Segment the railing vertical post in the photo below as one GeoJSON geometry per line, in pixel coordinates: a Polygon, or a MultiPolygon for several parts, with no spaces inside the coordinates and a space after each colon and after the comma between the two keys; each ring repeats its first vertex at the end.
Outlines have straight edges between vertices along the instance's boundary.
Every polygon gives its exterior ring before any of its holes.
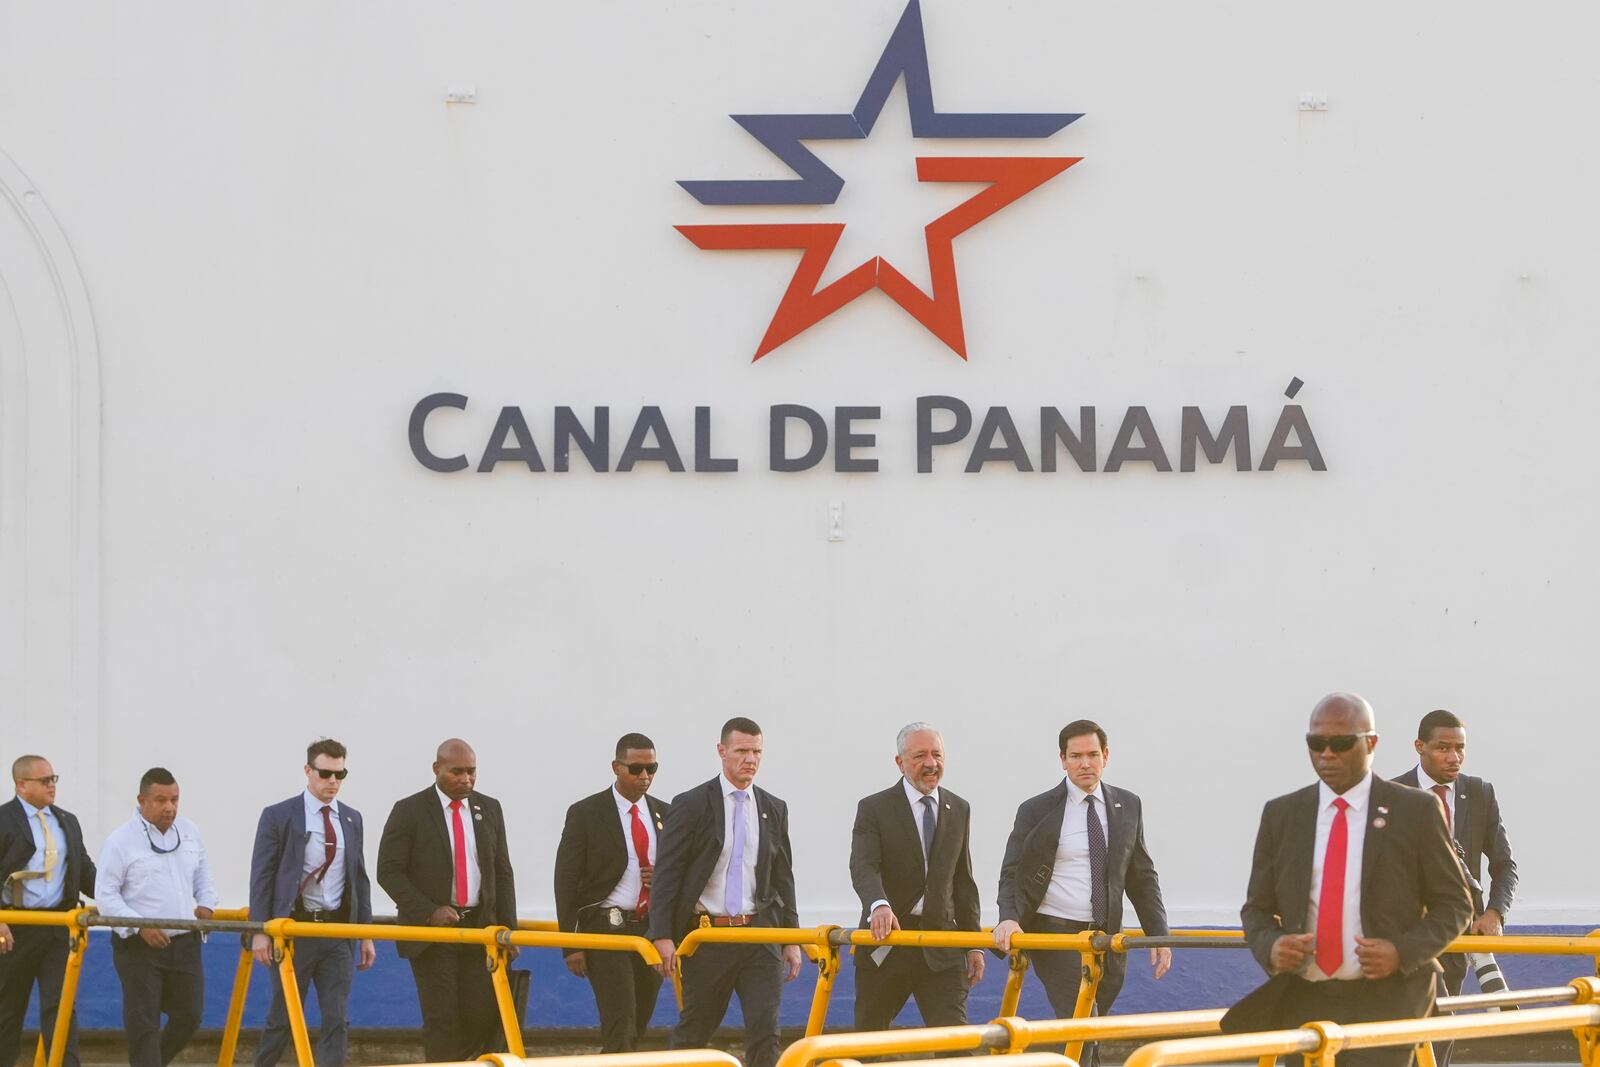
{"type": "Polygon", "coordinates": [[[299,1067],[314,1067],[314,1061],[293,961],[294,947],[292,938],[285,936],[284,931],[290,920],[273,919],[266,923],[266,931],[273,939],[275,953],[279,959],[278,968],[289,1025],[299,1067]]]}
{"type": "Polygon", "coordinates": [[[242,1016],[248,991],[254,959],[249,935],[241,935],[242,946],[239,961],[236,969],[228,1013],[219,1050],[218,1067],[232,1067],[242,1026],[242,1016]]]}
{"type": "Polygon", "coordinates": [[[1017,1015],[1021,996],[1028,967],[1027,953],[1015,948],[1008,955],[1008,974],[999,1010],[1000,1017],[1011,1017],[1017,1015]]]}
{"type": "Polygon", "coordinates": [[[84,953],[88,942],[88,929],[78,921],[88,910],[79,908],[68,912],[69,955],[66,964],[52,1038],[47,1061],[48,1067],[61,1067],[70,1035],[76,996],[84,953]]]}
{"type": "MultiPolygon", "coordinates": [[[[1103,975],[1104,952],[1091,948],[1085,948],[1080,954],[1082,962],[1079,994],[1074,1009],[1074,1018],[1088,1018],[1093,1014],[1098,987],[1103,975]]],[[[1065,1055],[1076,1062],[1081,1059],[1084,1042],[1082,1039],[1065,1044],[1065,1055]]]]}
{"type": "Polygon", "coordinates": [[[522,1058],[525,1054],[520,1021],[517,1015],[509,978],[509,962],[506,945],[500,942],[501,935],[508,935],[509,931],[507,927],[493,927],[485,930],[492,938],[485,946],[486,958],[485,963],[490,972],[492,984],[508,1050],[511,1055],[522,1058]]]}
{"type": "Polygon", "coordinates": [[[1433,1049],[1433,1042],[1420,1042],[1414,1049],[1416,1067],[1437,1067],[1437,1061],[1433,1049]]]}
{"type": "Polygon", "coordinates": [[[841,964],[839,947],[826,942],[821,948],[817,960],[818,974],[804,1036],[809,1037],[821,1034],[824,1028],[834,982],[841,964]]]}

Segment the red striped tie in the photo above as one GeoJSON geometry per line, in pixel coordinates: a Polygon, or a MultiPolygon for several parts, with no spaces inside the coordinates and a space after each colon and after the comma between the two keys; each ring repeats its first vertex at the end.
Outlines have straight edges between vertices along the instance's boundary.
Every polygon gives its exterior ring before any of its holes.
{"type": "Polygon", "coordinates": [[[1451,816],[1447,796],[1449,787],[1445,785],[1436,785],[1432,786],[1432,790],[1438,797],[1442,806],[1448,830],[1453,832],[1451,816]]]}
{"type": "Polygon", "coordinates": [[[1337,810],[1331,826],[1323,866],[1323,875],[1318,907],[1318,919],[1316,935],[1316,962],[1325,975],[1332,977],[1342,965],[1344,950],[1343,914],[1344,908],[1346,863],[1348,844],[1348,827],[1345,813],[1350,804],[1339,796],[1333,802],[1337,810]]]}
{"type": "Polygon", "coordinates": [[[465,841],[465,828],[461,813],[461,801],[453,800],[450,805],[452,813],[456,906],[465,907],[468,903],[468,883],[467,860],[465,841]]]}

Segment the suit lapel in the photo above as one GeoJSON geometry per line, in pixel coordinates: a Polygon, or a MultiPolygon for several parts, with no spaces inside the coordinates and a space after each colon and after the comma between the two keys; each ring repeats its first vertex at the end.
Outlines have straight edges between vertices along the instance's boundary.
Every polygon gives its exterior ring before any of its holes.
{"type": "MultiPolygon", "coordinates": [[[[474,836],[480,874],[485,876],[491,868],[490,858],[493,842],[488,836],[481,801],[474,792],[463,805],[463,816],[474,836]]],[[[480,904],[483,898],[480,893],[480,904]]]]}
{"type": "Polygon", "coordinates": [[[1470,798],[1472,790],[1468,788],[1468,779],[1464,776],[1459,776],[1452,786],[1455,793],[1455,810],[1451,826],[1452,835],[1466,850],[1471,847],[1471,820],[1472,802],[1470,798]]]}
{"type": "Polygon", "coordinates": [[[1303,931],[1309,906],[1314,856],[1316,848],[1320,787],[1312,786],[1298,798],[1289,815],[1290,825],[1284,838],[1294,849],[1294,860],[1290,869],[1291,884],[1287,896],[1290,901],[1302,901],[1301,925],[1303,931]]]}
{"type": "Polygon", "coordinates": [[[605,827],[603,833],[615,853],[621,857],[625,869],[629,852],[628,835],[624,833],[621,815],[616,805],[616,795],[612,789],[607,789],[603,795],[604,802],[600,807],[605,827]]]}
{"type": "Polygon", "coordinates": [[[344,865],[346,873],[346,894],[353,892],[354,881],[358,874],[358,868],[363,844],[354,819],[349,810],[341,804],[339,814],[344,837],[344,865]]]}
{"type": "Polygon", "coordinates": [[[1103,816],[1106,822],[1107,850],[1107,872],[1108,878],[1116,860],[1121,854],[1121,846],[1127,831],[1126,820],[1123,815],[1121,793],[1115,786],[1103,785],[1104,805],[1103,816]]]}
{"type": "Polygon", "coordinates": [[[434,829],[446,858],[447,865],[453,865],[453,854],[449,829],[446,820],[445,810],[439,801],[439,793],[435,787],[425,793],[425,807],[428,813],[427,820],[434,829]]]}
{"type": "MultiPolygon", "coordinates": [[[[921,830],[917,815],[909,802],[901,779],[886,792],[891,811],[889,823],[900,839],[899,846],[907,856],[923,857],[921,830]]],[[[936,812],[934,847],[938,845],[941,812],[936,812]]],[[[926,858],[923,866],[925,875],[932,855],[926,858]]]]}
{"type": "Polygon", "coordinates": [[[1366,828],[1362,852],[1361,895],[1363,924],[1367,924],[1366,913],[1371,889],[1378,867],[1382,865],[1382,860],[1389,838],[1387,830],[1394,786],[1374,774],[1366,814],[1366,828]]]}
{"type": "Polygon", "coordinates": [[[708,796],[708,811],[711,816],[710,821],[713,838],[717,844],[719,853],[725,839],[725,824],[728,818],[728,806],[725,802],[722,791],[720,774],[704,787],[708,796]]]}

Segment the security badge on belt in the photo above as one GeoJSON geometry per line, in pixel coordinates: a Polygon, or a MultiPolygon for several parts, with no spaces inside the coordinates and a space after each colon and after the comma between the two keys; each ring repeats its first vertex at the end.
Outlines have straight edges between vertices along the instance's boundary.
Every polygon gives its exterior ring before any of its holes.
{"type": "Polygon", "coordinates": [[[624,920],[622,910],[617,907],[609,907],[605,909],[605,914],[607,923],[610,927],[619,929],[624,926],[624,920]]]}

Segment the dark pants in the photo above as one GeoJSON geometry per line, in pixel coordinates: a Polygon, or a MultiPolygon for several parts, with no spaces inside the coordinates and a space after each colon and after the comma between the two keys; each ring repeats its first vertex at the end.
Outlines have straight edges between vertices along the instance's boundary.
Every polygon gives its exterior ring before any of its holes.
{"type": "MultiPolygon", "coordinates": [[[[660,974],[637,954],[631,952],[590,950],[585,953],[587,976],[595,997],[602,1033],[602,1053],[637,1052],[639,1038],[649,1025],[662,982],[660,974]]],[[[640,936],[648,938],[648,922],[627,922],[621,927],[613,927],[601,917],[610,909],[598,909],[598,914],[579,925],[586,932],[640,936]]]]}
{"type": "MultiPolygon", "coordinates": [[[[1438,958],[1443,970],[1438,980],[1438,996],[1455,996],[1461,993],[1467,968],[1466,954],[1456,953],[1442,955],[1438,958]]],[[[1449,1067],[1453,1052],[1455,1041],[1435,1042],[1432,1046],[1437,1067],[1449,1067]]]]}
{"type": "MultiPolygon", "coordinates": [[[[1053,1011],[1058,1018],[1073,1018],[1083,975],[1080,953],[1068,951],[1035,951],[1028,954],[1029,963],[1043,986],[1053,1011]]],[[[1107,953],[1103,959],[1103,971],[1090,1014],[1108,1015],[1125,981],[1127,961],[1126,953],[1107,953]]],[[[1028,932],[1057,934],[1080,933],[1094,928],[1092,923],[1063,919],[1045,915],[1036,915],[1027,928],[1028,932]]],[[[1084,1045],[1080,1061],[1083,1067],[1098,1067],[1098,1043],[1091,1042],[1084,1045]]]]}
{"type": "MultiPolygon", "coordinates": [[[[18,924],[10,927],[14,942],[9,953],[0,954],[0,1067],[14,1067],[18,1057],[23,1019],[33,986],[37,983],[40,1000],[40,1029],[48,1044],[53,1036],[69,948],[68,930],[60,927],[25,926],[18,924]]],[[[67,1067],[79,1067],[75,1012],[70,1024],[63,1064],[67,1067]]],[[[34,1051],[30,1048],[27,1059],[32,1062],[34,1051]]]]}
{"type": "Polygon", "coordinates": [[[778,945],[705,944],[682,962],[683,1011],[669,1043],[672,1049],[705,1047],[724,1017],[732,995],[738,993],[746,1040],[743,1061],[746,1067],[773,1067],[778,1057],[778,1020],[783,978],[783,963],[778,945]]]}
{"type": "Polygon", "coordinates": [[[410,960],[423,1019],[424,1059],[430,1062],[457,1062],[475,1059],[483,1053],[505,1051],[505,1038],[483,947],[475,945],[434,944],[410,960]]]}
{"type": "Polygon", "coordinates": [[[163,1067],[172,1062],[186,1045],[200,1024],[203,1004],[204,984],[199,935],[191,933],[174,935],[167,947],[158,949],[148,945],[137,933],[130,937],[113,936],[113,960],[122,988],[124,1030],[131,1067],[163,1067]],[[167,1015],[166,1027],[162,1028],[161,1015],[167,1015]]]}
{"type": "MultiPolygon", "coordinates": [[[[320,1031],[314,1050],[314,1060],[318,1067],[343,1067],[346,1061],[348,1030],[347,1005],[354,969],[355,956],[359,943],[354,941],[311,938],[301,938],[294,943],[294,965],[299,995],[304,1003],[308,988],[314,984],[320,1016],[320,1031]]],[[[286,1003],[281,982],[273,973],[273,997],[255,1057],[255,1067],[274,1067],[291,1041],[286,1003]]]]}
{"type": "MultiPolygon", "coordinates": [[[[1283,996],[1280,1011],[1286,1027],[1298,1027],[1307,1022],[1324,1021],[1346,1024],[1426,1017],[1434,1007],[1435,973],[1431,968],[1422,968],[1410,975],[1395,974],[1375,982],[1364,979],[1313,982],[1292,978],[1283,996]]],[[[1407,1067],[1413,1056],[1412,1046],[1341,1051],[1337,1058],[1342,1067],[1407,1067]]]]}
{"type": "MultiPolygon", "coordinates": [[[[927,950],[908,947],[896,947],[889,950],[880,965],[873,962],[872,957],[879,949],[863,945],[855,949],[855,985],[854,1026],[856,1031],[879,1031],[889,1029],[908,1000],[914,997],[924,1026],[966,1025],[968,987],[963,950],[927,950]],[[930,951],[934,957],[931,966],[928,957],[930,951]]],[[[902,919],[902,930],[921,930],[920,917],[908,915],[902,919]]]]}

